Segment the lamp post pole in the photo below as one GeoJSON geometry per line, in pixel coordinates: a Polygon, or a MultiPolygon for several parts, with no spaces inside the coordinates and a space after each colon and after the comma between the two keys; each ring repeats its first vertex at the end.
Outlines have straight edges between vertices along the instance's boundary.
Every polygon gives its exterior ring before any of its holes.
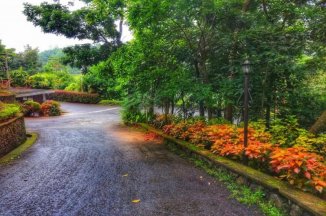
{"type": "Polygon", "coordinates": [[[249,60],[247,60],[242,64],[244,75],[244,147],[247,147],[248,145],[248,128],[249,114],[248,116],[249,108],[249,80],[250,64],[249,60]]]}

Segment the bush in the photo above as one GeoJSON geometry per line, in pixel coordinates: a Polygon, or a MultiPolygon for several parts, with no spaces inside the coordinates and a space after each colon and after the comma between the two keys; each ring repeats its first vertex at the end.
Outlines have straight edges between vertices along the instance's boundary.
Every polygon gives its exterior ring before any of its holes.
{"type": "Polygon", "coordinates": [[[18,105],[14,104],[7,104],[0,102],[0,123],[3,122],[4,122],[19,115],[19,114],[21,111],[20,107],[18,105]]]}
{"type": "Polygon", "coordinates": [[[61,113],[60,104],[58,102],[51,100],[49,100],[42,103],[41,107],[41,111],[44,116],[57,116],[61,115],[61,113]]]}
{"type": "Polygon", "coordinates": [[[49,95],[49,99],[59,101],[67,102],[80,103],[93,104],[97,104],[100,100],[100,98],[98,94],[93,94],[77,92],[60,90],[58,90],[54,93],[49,95]]]}
{"type": "Polygon", "coordinates": [[[68,72],[62,71],[58,71],[60,72],[54,72],[38,73],[32,76],[31,76],[27,79],[27,83],[30,87],[34,88],[49,89],[63,89],[67,88],[70,84],[74,83],[75,81],[72,75],[71,76],[68,72]]]}
{"type": "Polygon", "coordinates": [[[15,70],[10,72],[11,81],[11,85],[14,87],[19,87],[26,86],[26,83],[28,79],[28,73],[21,68],[17,70],[15,70]]]}
{"type": "Polygon", "coordinates": [[[23,111],[25,116],[34,116],[40,114],[41,109],[41,105],[37,102],[30,100],[23,102],[23,111]]]}
{"type": "Polygon", "coordinates": [[[98,103],[101,105],[110,105],[114,106],[117,105],[121,105],[122,103],[122,102],[117,100],[111,99],[113,100],[102,100],[98,103]]]}
{"type": "Polygon", "coordinates": [[[28,86],[33,87],[31,88],[49,89],[53,89],[54,87],[55,78],[56,78],[54,74],[46,73],[38,73],[34,75],[29,77],[27,81],[28,86]]]}

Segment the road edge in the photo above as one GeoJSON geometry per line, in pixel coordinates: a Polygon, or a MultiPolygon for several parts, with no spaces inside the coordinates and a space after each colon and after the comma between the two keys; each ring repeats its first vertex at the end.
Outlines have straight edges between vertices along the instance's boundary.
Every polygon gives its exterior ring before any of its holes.
{"type": "Polygon", "coordinates": [[[0,159],[0,164],[7,164],[18,158],[27,150],[33,145],[34,145],[37,140],[39,136],[38,133],[34,132],[32,132],[27,134],[27,139],[25,142],[2,157],[0,159]]]}

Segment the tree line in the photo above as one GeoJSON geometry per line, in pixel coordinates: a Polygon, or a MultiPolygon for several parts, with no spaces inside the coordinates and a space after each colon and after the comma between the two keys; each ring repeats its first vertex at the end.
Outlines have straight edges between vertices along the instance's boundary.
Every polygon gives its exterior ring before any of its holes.
{"type": "Polygon", "coordinates": [[[326,108],[325,72],[326,12],[326,2],[319,0],[267,0],[137,0],[84,0],[85,4],[83,8],[72,11],[67,5],[43,3],[37,6],[26,3],[24,13],[29,21],[42,28],[44,32],[64,35],[69,38],[88,39],[94,43],[69,47],[64,50],[68,57],[65,63],[77,66],[84,71],[89,88],[107,97],[118,99],[125,98],[125,111],[132,113],[128,116],[148,117],[153,115],[155,107],[160,106],[166,114],[179,112],[185,119],[192,110],[198,111],[200,116],[208,118],[223,117],[230,121],[242,118],[243,76],[241,65],[248,58],[252,64],[250,79],[250,116],[252,120],[265,119],[267,129],[272,118],[293,115],[297,117],[302,126],[309,127],[326,108]],[[133,33],[133,39],[125,43],[121,42],[124,22],[133,33]]]}

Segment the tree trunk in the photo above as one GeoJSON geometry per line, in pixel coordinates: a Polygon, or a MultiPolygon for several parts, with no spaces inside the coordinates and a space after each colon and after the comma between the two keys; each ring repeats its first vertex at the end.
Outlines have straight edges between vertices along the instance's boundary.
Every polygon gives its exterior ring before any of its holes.
{"type": "Polygon", "coordinates": [[[171,102],[171,113],[173,116],[175,108],[175,104],[173,100],[171,102]]]}
{"type": "Polygon", "coordinates": [[[208,108],[208,120],[211,120],[213,117],[213,113],[214,109],[212,108],[208,108]]]}
{"type": "Polygon", "coordinates": [[[204,103],[205,102],[201,101],[199,103],[199,109],[200,117],[205,117],[205,110],[204,103]]]}
{"type": "Polygon", "coordinates": [[[164,114],[166,115],[170,114],[169,113],[170,104],[168,100],[164,102],[164,114]]]}
{"type": "Polygon", "coordinates": [[[228,104],[225,110],[225,119],[231,122],[232,124],[233,118],[233,107],[230,103],[229,106],[228,104]]]}
{"type": "Polygon", "coordinates": [[[326,130],[326,109],[317,120],[312,126],[309,131],[310,132],[314,134],[319,134],[317,133],[325,132],[326,130]]]}

